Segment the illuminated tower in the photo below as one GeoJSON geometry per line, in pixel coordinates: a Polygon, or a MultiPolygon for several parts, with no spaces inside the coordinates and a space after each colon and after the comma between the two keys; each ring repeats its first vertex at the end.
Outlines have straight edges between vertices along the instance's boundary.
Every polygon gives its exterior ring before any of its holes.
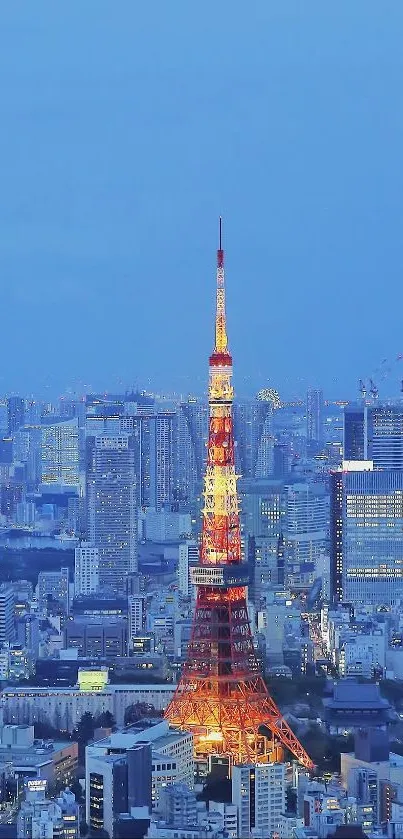
{"type": "Polygon", "coordinates": [[[235,473],[232,410],[233,395],[232,380],[232,359],[228,349],[225,312],[224,257],[221,241],[221,222],[220,218],[220,239],[217,257],[217,274],[215,346],[209,361],[209,429],[207,463],[204,484],[204,500],[200,562],[190,570],[192,581],[197,587],[197,598],[188,655],[176,692],[166,711],[166,717],[171,724],[194,732],[195,757],[205,757],[211,754],[224,754],[235,762],[267,761],[270,743],[260,731],[263,725],[308,768],[312,768],[312,762],[275,705],[268,692],[260,672],[254,648],[247,610],[246,589],[248,574],[247,566],[241,563],[241,546],[237,478],[235,473]]]}

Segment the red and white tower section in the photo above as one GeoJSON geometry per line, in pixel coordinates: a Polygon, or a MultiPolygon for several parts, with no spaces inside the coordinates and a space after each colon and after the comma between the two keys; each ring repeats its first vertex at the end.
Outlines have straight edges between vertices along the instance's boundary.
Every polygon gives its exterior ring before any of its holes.
{"type": "Polygon", "coordinates": [[[197,598],[187,659],[175,694],[166,711],[166,717],[172,725],[194,732],[195,758],[205,758],[212,754],[226,755],[233,762],[258,762],[278,758],[282,743],[306,768],[313,768],[313,763],[284,719],[268,692],[258,666],[247,610],[248,567],[241,561],[241,543],[237,477],[234,462],[232,360],[228,347],[225,306],[224,253],[222,247],[220,218],[220,240],[217,255],[217,272],[215,346],[209,361],[209,430],[207,463],[204,481],[204,499],[200,561],[191,571],[192,581],[197,587],[197,598]],[[262,731],[262,726],[272,731],[273,739],[269,740],[262,731]]]}

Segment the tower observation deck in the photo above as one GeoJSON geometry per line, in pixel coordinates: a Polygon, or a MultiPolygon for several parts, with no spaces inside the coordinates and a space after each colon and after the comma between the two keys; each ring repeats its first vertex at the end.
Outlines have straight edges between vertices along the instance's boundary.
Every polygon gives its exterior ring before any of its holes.
{"type": "Polygon", "coordinates": [[[199,564],[192,569],[192,581],[197,587],[197,597],[187,658],[175,694],[164,714],[171,724],[194,734],[195,758],[204,758],[221,753],[234,762],[265,762],[278,753],[280,744],[288,749],[306,768],[313,769],[313,763],[271,698],[261,674],[254,647],[247,607],[247,567],[242,563],[239,508],[234,460],[232,362],[227,341],[224,272],[224,255],[220,220],[219,247],[217,253],[217,273],[215,335],[215,345],[209,360],[209,429],[206,471],[204,481],[204,500],[199,564]],[[264,729],[271,729],[272,740],[265,736],[264,729]]]}

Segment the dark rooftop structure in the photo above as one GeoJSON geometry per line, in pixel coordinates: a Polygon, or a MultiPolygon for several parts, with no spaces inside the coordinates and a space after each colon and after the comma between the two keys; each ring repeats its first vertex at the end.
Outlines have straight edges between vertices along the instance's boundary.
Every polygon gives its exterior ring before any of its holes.
{"type": "Polygon", "coordinates": [[[325,719],[327,726],[332,733],[366,727],[373,727],[386,729],[390,721],[390,713],[391,707],[388,701],[381,696],[379,687],[376,683],[366,684],[357,682],[353,680],[345,679],[335,683],[332,698],[324,699],[325,713],[325,719]]]}
{"type": "Polygon", "coordinates": [[[361,825],[338,825],[335,832],[331,835],[336,839],[368,839],[367,833],[364,833],[361,825]]]}

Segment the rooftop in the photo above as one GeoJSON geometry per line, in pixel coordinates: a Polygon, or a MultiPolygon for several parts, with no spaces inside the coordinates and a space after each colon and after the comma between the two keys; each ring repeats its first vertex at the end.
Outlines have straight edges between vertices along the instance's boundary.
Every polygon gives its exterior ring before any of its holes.
{"type": "Polygon", "coordinates": [[[324,704],[328,707],[334,709],[344,709],[349,710],[352,706],[366,710],[374,709],[383,710],[388,710],[390,706],[389,702],[380,695],[379,685],[373,683],[369,684],[362,683],[347,679],[334,683],[333,697],[324,700],[324,704]]]}

